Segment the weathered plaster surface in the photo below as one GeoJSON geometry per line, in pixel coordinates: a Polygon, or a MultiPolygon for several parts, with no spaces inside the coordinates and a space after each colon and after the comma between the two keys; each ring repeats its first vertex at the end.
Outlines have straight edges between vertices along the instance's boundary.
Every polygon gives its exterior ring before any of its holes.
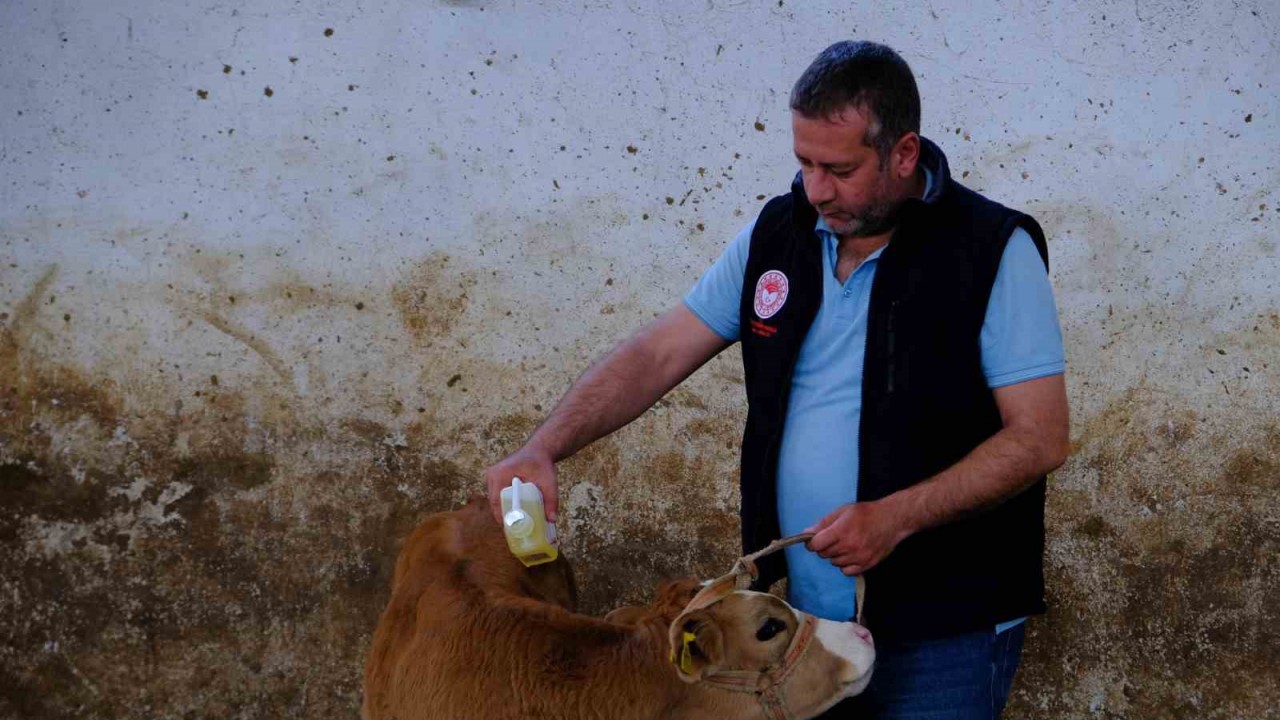
{"type": "MultiPolygon", "coordinates": [[[[677,300],[735,232],[792,174],[786,90],[815,52],[842,36],[877,38],[901,49],[917,71],[925,103],[925,134],[940,142],[965,183],[1036,215],[1047,229],[1068,355],[1075,455],[1050,483],[1049,616],[1035,620],[1009,715],[1033,718],[1275,718],[1280,688],[1280,290],[1278,286],[1280,13],[1271,2],[1018,3],[998,9],[962,3],[494,2],[116,3],[12,1],[0,6],[0,445],[0,717],[353,717],[363,655],[387,589],[397,543],[424,513],[454,506],[481,489],[481,469],[518,445],[593,356],[677,300]]],[[[737,551],[736,449],[744,410],[736,352],[730,350],[629,428],[563,465],[564,533],[590,612],[641,599],[661,576],[721,573],[737,551]]]]}

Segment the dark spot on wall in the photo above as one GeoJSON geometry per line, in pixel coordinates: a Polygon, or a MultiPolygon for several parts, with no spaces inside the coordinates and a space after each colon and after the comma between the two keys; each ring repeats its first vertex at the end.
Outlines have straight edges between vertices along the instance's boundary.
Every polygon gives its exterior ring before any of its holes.
{"type": "Polygon", "coordinates": [[[1108,527],[1104,518],[1099,515],[1094,515],[1079,524],[1076,528],[1077,533],[1093,539],[1098,539],[1114,533],[1108,527]]]}
{"type": "Polygon", "coordinates": [[[208,98],[208,91],[201,89],[197,89],[196,93],[199,99],[204,100],[208,98]]]}
{"type": "Polygon", "coordinates": [[[755,130],[762,132],[766,131],[766,126],[761,122],[757,120],[754,124],[755,130]]]}
{"type": "Polygon", "coordinates": [[[49,655],[36,661],[33,673],[21,676],[6,665],[0,665],[0,709],[12,713],[12,717],[31,718],[58,717],[63,709],[59,702],[69,694],[75,696],[78,709],[86,711],[89,716],[101,711],[104,705],[96,701],[84,688],[63,656],[49,655]]]}
{"type": "Polygon", "coordinates": [[[1231,456],[1226,463],[1221,476],[1224,486],[1245,493],[1262,493],[1274,491],[1280,478],[1280,430],[1273,429],[1269,436],[1269,445],[1258,448],[1247,448],[1238,451],[1231,456]]]}
{"type": "Polygon", "coordinates": [[[329,37],[333,36],[334,32],[335,31],[331,28],[326,28],[323,33],[325,37],[329,37]]]}
{"type": "Polygon", "coordinates": [[[271,481],[275,461],[269,456],[259,453],[232,452],[229,448],[226,452],[211,453],[181,460],[177,464],[173,475],[174,479],[198,487],[221,489],[229,487],[238,490],[250,490],[271,481]]]}
{"type": "Polygon", "coordinates": [[[1251,123],[1253,117],[1251,113],[1246,115],[1244,119],[1246,123],[1251,123]]]}
{"type": "Polygon", "coordinates": [[[432,253],[416,263],[392,289],[391,296],[402,323],[416,340],[425,344],[433,344],[444,340],[470,304],[470,292],[477,282],[475,272],[455,267],[450,257],[442,253],[432,253]]]}
{"type": "Polygon", "coordinates": [[[451,376],[446,383],[446,386],[451,388],[455,386],[462,378],[461,374],[456,374],[451,376]]]}
{"type": "Polygon", "coordinates": [[[224,74],[230,74],[232,71],[232,67],[229,65],[224,64],[223,66],[223,70],[222,70],[224,74]]]}
{"type": "Polygon", "coordinates": [[[362,418],[347,418],[342,421],[340,427],[355,436],[369,443],[377,444],[382,442],[390,433],[390,429],[385,425],[375,421],[362,418]]]}
{"type": "Polygon", "coordinates": [[[365,306],[363,302],[357,302],[355,306],[357,310],[363,310],[365,306]]]}
{"type": "Polygon", "coordinates": [[[88,523],[125,506],[123,499],[111,493],[108,479],[96,473],[79,482],[68,472],[60,468],[42,471],[36,461],[29,458],[19,458],[19,462],[0,465],[0,528],[0,539],[15,540],[23,523],[37,519],[42,522],[88,523]]]}
{"type": "Polygon", "coordinates": [[[273,97],[274,93],[273,89],[269,86],[265,87],[263,92],[266,97],[273,97]]]}
{"type": "Polygon", "coordinates": [[[287,59],[291,64],[295,64],[297,63],[299,58],[295,56],[291,56],[287,59]]]}

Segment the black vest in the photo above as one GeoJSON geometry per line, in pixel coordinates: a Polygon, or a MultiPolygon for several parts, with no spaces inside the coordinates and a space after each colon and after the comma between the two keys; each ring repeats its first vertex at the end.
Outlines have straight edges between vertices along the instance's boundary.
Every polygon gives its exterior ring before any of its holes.
{"type": "MultiPolygon", "coordinates": [[[[979,338],[990,294],[1006,243],[1017,226],[1028,231],[1048,266],[1043,231],[1033,219],[989,200],[951,180],[944,154],[932,142],[922,139],[921,163],[933,173],[933,184],[926,199],[906,201],[891,240],[879,259],[871,294],[863,375],[861,428],[849,428],[848,442],[859,442],[858,500],[875,500],[926,479],[956,462],[1003,427],[998,410],[982,371],[979,338]]],[[[880,564],[867,573],[866,624],[881,638],[927,638],[992,627],[999,622],[1043,612],[1044,481],[1042,477],[1028,490],[992,510],[908,537],[880,564]]],[[[776,487],[778,456],[793,372],[802,342],[821,303],[824,268],[821,243],[814,230],[817,218],[797,174],[790,193],[770,200],[759,215],[751,241],[740,308],[742,349],[749,408],[741,459],[741,509],[744,552],[754,552],[779,536],[776,487]],[[780,271],[786,278],[786,301],[776,309],[779,276],[768,271],[780,271]],[[756,313],[758,289],[766,316],[756,313]]],[[[761,561],[759,587],[767,587],[786,573],[782,552],[761,561]]]]}

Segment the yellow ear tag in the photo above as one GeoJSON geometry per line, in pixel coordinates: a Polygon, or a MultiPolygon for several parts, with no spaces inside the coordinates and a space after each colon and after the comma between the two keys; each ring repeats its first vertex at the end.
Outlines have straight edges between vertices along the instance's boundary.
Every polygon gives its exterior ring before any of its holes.
{"type": "Polygon", "coordinates": [[[696,634],[685,631],[683,635],[682,651],[679,666],[682,672],[688,674],[692,674],[692,658],[690,648],[690,644],[696,640],[696,634]]]}

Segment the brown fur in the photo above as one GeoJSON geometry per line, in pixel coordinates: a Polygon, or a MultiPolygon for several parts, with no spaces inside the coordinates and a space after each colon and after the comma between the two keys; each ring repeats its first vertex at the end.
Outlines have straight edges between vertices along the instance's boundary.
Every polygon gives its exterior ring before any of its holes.
{"type": "MultiPolygon", "coordinates": [[[[680,678],[668,659],[670,627],[699,586],[693,579],[663,584],[649,608],[622,608],[603,620],[574,613],[574,585],[565,559],[527,569],[509,553],[499,526],[490,517],[487,505],[474,501],[461,510],[428,516],[406,541],[397,563],[391,598],[376,629],[365,672],[364,720],[511,720],[534,717],[550,720],[645,720],[715,717],[743,719],[764,717],[752,695],[723,691],[680,678]]],[[[723,611],[744,612],[730,602],[723,611]]]]}

